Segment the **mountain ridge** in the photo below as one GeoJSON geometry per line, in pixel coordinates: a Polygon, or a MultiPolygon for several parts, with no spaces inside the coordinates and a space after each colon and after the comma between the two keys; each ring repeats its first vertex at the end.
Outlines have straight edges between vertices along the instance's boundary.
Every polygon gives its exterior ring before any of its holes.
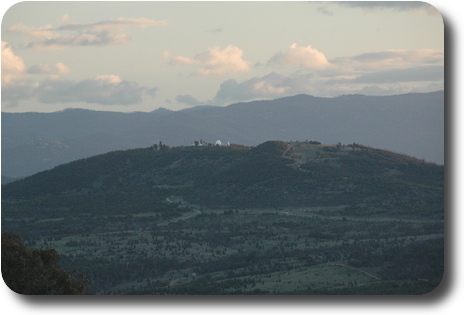
{"type": "Polygon", "coordinates": [[[77,158],[103,153],[116,149],[127,149],[148,146],[159,141],[175,146],[192,144],[194,139],[201,139],[212,142],[218,140],[249,145],[255,145],[270,139],[303,141],[309,138],[318,139],[325,143],[350,143],[355,142],[403,153],[439,163],[444,163],[444,96],[443,91],[428,93],[416,93],[393,96],[371,96],[349,95],[332,98],[322,98],[302,94],[278,99],[237,103],[224,107],[201,106],[193,109],[174,111],[159,109],[149,113],[138,112],[126,113],[78,110],[69,110],[53,113],[24,113],[18,114],[2,113],[2,173],[7,176],[25,176],[77,158]],[[27,142],[39,137],[67,143],[84,136],[91,136],[105,133],[113,136],[113,140],[103,139],[98,142],[101,147],[90,150],[76,144],[68,151],[64,150],[54,156],[39,153],[27,146],[27,142]],[[29,162],[23,160],[22,156],[34,157],[34,166],[29,162]],[[80,156],[70,157],[70,152],[82,152],[80,156]],[[19,156],[14,154],[14,150],[24,152],[19,156]]]}

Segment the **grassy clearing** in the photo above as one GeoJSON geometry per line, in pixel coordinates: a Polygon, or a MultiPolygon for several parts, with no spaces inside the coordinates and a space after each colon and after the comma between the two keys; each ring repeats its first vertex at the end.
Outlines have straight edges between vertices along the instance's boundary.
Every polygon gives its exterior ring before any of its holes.
{"type": "Polygon", "coordinates": [[[379,279],[377,276],[368,274],[367,272],[342,264],[334,263],[325,263],[314,266],[298,268],[293,270],[277,272],[261,276],[252,277],[257,284],[244,290],[250,292],[253,290],[258,289],[276,294],[304,290],[314,290],[341,287],[349,287],[366,284],[379,279]]]}

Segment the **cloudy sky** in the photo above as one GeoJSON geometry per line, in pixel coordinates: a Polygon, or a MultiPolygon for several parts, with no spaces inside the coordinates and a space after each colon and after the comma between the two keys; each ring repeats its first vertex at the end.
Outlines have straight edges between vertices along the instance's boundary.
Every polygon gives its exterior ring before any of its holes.
{"type": "Polygon", "coordinates": [[[23,2],[10,7],[4,15],[2,25],[2,112],[40,111],[49,112],[72,107],[116,111],[150,111],[162,107],[174,110],[200,105],[226,105],[236,102],[258,99],[270,99],[302,93],[325,97],[356,93],[372,95],[387,95],[414,92],[436,91],[444,88],[444,25],[440,13],[431,5],[420,2],[244,2],[23,2]]]}

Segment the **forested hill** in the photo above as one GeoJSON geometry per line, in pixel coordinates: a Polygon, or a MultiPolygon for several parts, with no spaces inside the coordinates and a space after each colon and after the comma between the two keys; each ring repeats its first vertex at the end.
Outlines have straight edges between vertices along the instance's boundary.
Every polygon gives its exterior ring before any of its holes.
{"type": "Polygon", "coordinates": [[[149,113],[127,113],[105,112],[72,109],[54,113],[2,113],[2,175],[13,177],[27,176],[70,161],[116,150],[145,147],[161,141],[174,146],[190,145],[195,138],[213,142],[219,139],[224,142],[237,143],[254,146],[271,139],[284,141],[293,140],[305,141],[308,137],[327,143],[357,143],[402,153],[440,164],[444,164],[444,91],[428,93],[418,93],[390,96],[347,95],[333,98],[325,98],[301,95],[276,99],[234,104],[224,107],[200,107],[177,111],[172,111],[162,108],[149,113]]]}
{"type": "Polygon", "coordinates": [[[169,147],[164,144],[145,148],[112,152],[72,162],[2,186],[2,232],[18,232],[32,248],[54,248],[61,256],[60,265],[67,270],[76,270],[90,280],[90,291],[97,294],[373,294],[421,294],[429,292],[437,286],[443,274],[444,192],[444,167],[407,156],[356,144],[325,145],[317,141],[292,142],[268,141],[254,147],[240,145],[218,146],[197,142],[198,146],[169,147]]]}
{"type": "Polygon", "coordinates": [[[291,206],[321,206],[348,205],[345,211],[361,214],[368,211],[386,214],[390,212],[401,213],[407,216],[441,216],[443,211],[444,167],[414,158],[357,144],[324,145],[316,141],[294,142],[269,141],[254,147],[238,145],[222,146],[184,146],[170,148],[165,146],[161,149],[152,147],[113,152],[75,161],[2,186],[3,216],[17,215],[16,211],[22,211],[25,216],[40,216],[45,213],[60,217],[78,212],[94,212],[112,214],[145,212],[157,204],[161,204],[171,196],[177,196],[190,203],[212,208],[261,208],[291,206]]]}

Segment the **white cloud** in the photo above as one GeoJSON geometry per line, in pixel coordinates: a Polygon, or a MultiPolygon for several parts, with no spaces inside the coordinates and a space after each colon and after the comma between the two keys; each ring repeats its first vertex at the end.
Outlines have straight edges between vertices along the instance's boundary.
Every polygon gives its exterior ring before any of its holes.
{"type": "Polygon", "coordinates": [[[123,31],[127,28],[145,28],[151,26],[167,25],[165,21],[158,21],[142,18],[118,18],[114,19],[106,20],[91,24],[82,24],[76,23],[63,25],[59,27],[55,28],[51,25],[47,25],[40,27],[30,27],[23,24],[17,24],[10,27],[9,31],[23,35],[31,40],[24,46],[42,49],[49,49],[60,48],[68,46],[88,46],[111,45],[122,44],[128,42],[130,38],[128,34],[123,31]]]}
{"type": "Polygon", "coordinates": [[[21,100],[34,98],[40,102],[49,104],[56,103],[81,102],[104,105],[134,105],[140,103],[144,94],[154,96],[158,88],[150,88],[142,86],[135,82],[124,80],[118,76],[114,75],[100,75],[93,78],[76,81],[57,79],[50,77],[39,82],[19,81],[2,88],[2,101],[9,107],[17,106],[21,100]]]}
{"type": "Polygon", "coordinates": [[[224,31],[223,28],[219,27],[219,28],[212,29],[208,29],[207,32],[214,33],[222,33],[224,31]]]}
{"type": "Polygon", "coordinates": [[[253,84],[252,89],[258,93],[262,95],[281,95],[286,92],[287,88],[288,87],[282,86],[277,86],[272,83],[265,80],[261,80],[253,84]]]}
{"type": "Polygon", "coordinates": [[[295,42],[284,52],[280,52],[274,55],[268,60],[267,65],[271,66],[276,65],[280,65],[292,67],[297,67],[304,68],[310,70],[321,70],[326,69],[330,67],[330,63],[327,59],[323,53],[315,49],[310,45],[304,47],[298,46],[295,42]]]}
{"type": "Polygon", "coordinates": [[[106,84],[117,85],[123,82],[120,76],[114,75],[97,75],[93,80],[98,83],[102,84],[106,84]]]}
{"type": "Polygon", "coordinates": [[[334,14],[334,12],[326,7],[324,6],[319,6],[321,7],[317,7],[317,11],[325,15],[329,16],[333,16],[334,14]]]}
{"type": "Polygon", "coordinates": [[[431,63],[442,62],[444,57],[443,51],[441,51],[430,49],[419,49],[417,50],[388,50],[380,52],[366,53],[352,57],[352,59],[357,60],[373,62],[388,60],[392,60],[396,62],[400,61],[412,63],[431,63]]]}
{"type": "Polygon", "coordinates": [[[40,102],[45,103],[76,102],[80,102],[93,103],[105,105],[133,105],[141,102],[143,93],[149,89],[134,82],[123,80],[118,76],[112,75],[102,75],[89,79],[85,79],[78,82],[67,80],[43,80],[38,87],[34,89],[34,95],[40,102]]]}
{"type": "Polygon", "coordinates": [[[59,33],[54,30],[52,25],[50,24],[44,26],[38,27],[30,27],[23,24],[15,24],[8,29],[9,32],[16,33],[23,35],[33,41],[44,41],[59,37],[59,33]]]}
{"type": "Polygon", "coordinates": [[[186,104],[191,106],[195,106],[204,105],[205,103],[206,102],[202,102],[195,98],[191,95],[177,95],[175,99],[178,102],[186,104]]]}
{"type": "Polygon", "coordinates": [[[23,60],[13,52],[11,45],[3,41],[2,40],[1,47],[1,67],[2,71],[1,76],[2,74],[1,82],[2,86],[11,83],[16,80],[23,78],[25,69],[25,65],[23,60]]]}
{"type": "Polygon", "coordinates": [[[387,70],[376,72],[372,72],[361,75],[352,80],[353,82],[360,83],[389,83],[410,82],[433,81],[442,81],[444,78],[444,67],[437,65],[430,66],[422,66],[410,68],[398,69],[387,70]]]}
{"type": "Polygon", "coordinates": [[[199,60],[193,59],[186,57],[180,56],[176,56],[178,57],[173,57],[169,62],[170,65],[189,65],[191,66],[196,65],[200,65],[201,63],[201,61],[199,60]]]}
{"type": "Polygon", "coordinates": [[[440,14],[433,6],[425,2],[417,1],[338,1],[332,3],[342,6],[354,8],[360,8],[364,10],[370,11],[375,10],[392,10],[409,12],[416,13],[425,13],[431,16],[436,16],[440,14]]]}
{"type": "Polygon", "coordinates": [[[359,64],[363,62],[372,63],[376,60],[382,62],[386,59],[400,56],[405,60],[404,65],[413,65],[405,68],[386,68],[385,64],[375,67],[371,64],[366,66],[363,70],[356,71],[352,69],[347,70],[339,65],[332,65],[329,70],[307,73],[298,72],[283,74],[273,72],[263,76],[257,76],[240,82],[235,79],[225,80],[220,86],[213,99],[200,101],[189,95],[179,95],[175,101],[191,105],[207,104],[224,105],[242,101],[250,101],[260,99],[272,99],[300,94],[307,94],[322,97],[332,97],[347,94],[390,95],[413,92],[429,92],[444,89],[444,67],[440,62],[440,53],[432,51],[428,52],[424,51],[408,53],[404,52],[388,52],[353,56],[350,60],[356,60],[359,64]],[[376,72],[376,68],[382,69],[376,72]]]}
{"type": "MultiPolygon", "coordinates": [[[[386,76],[389,71],[414,68],[428,66],[438,66],[443,67],[444,61],[444,55],[443,51],[428,49],[421,49],[417,50],[389,50],[377,52],[371,52],[349,57],[339,57],[331,60],[332,67],[324,71],[320,71],[318,74],[327,78],[343,80],[352,79],[372,73],[381,73],[386,76]]],[[[407,76],[407,71],[402,73],[407,76]]]]}
{"type": "Polygon", "coordinates": [[[27,73],[32,74],[44,74],[57,75],[61,75],[66,74],[70,72],[70,69],[64,64],[60,62],[52,65],[46,64],[35,65],[31,67],[27,70],[27,73]]]}
{"type": "Polygon", "coordinates": [[[60,22],[67,22],[70,18],[71,17],[67,14],[65,14],[61,16],[58,20],[60,22]]]}
{"type": "Polygon", "coordinates": [[[250,100],[266,98],[274,98],[303,93],[309,93],[314,92],[311,86],[312,76],[306,76],[294,75],[296,76],[283,75],[273,72],[262,77],[255,77],[244,81],[240,83],[233,79],[226,80],[221,85],[219,90],[216,94],[214,100],[215,101],[222,104],[230,102],[250,100]]]}
{"type": "Polygon", "coordinates": [[[62,30],[71,31],[79,31],[100,30],[104,29],[107,30],[111,29],[115,29],[119,30],[131,27],[140,28],[145,28],[151,26],[158,26],[168,24],[164,21],[159,21],[143,18],[115,18],[94,23],[90,24],[85,24],[75,23],[66,25],[56,28],[57,31],[64,31],[62,30]]]}
{"type": "Polygon", "coordinates": [[[14,107],[18,106],[20,101],[29,99],[33,97],[33,93],[34,87],[30,82],[22,81],[14,81],[7,85],[2,86],[2,90],[1,97],[2,106],[4,105],[7,107],[14,107]]]}
{"type": "Polygon", "coordinates": [[[63,63],[33,65],[27,69],[22,59],[14,54],[11,45],[2,41],[2,103],[9,107],[13,107],[18,105],[20,101],[27,99],[35,99],[43,103],[85,102],[106,105],[133,105],[141,102],[143,94],[154,96],[157,90],[156,88],[150,88],[142,86],[135,82],[124,80],[119,76],[115,75],[98,75],[91,79],[85,79],[77,82],[68,80],[60,79],[60,76],[69,73],[70,69],[63,63]],[[47,78],[41,81],[35,81],[33,75],[47,75],[47,78]]]}
{"type": "Polygon", "coordinates": [[[351,57],[335,59],[333,63],[346,67],[354,67],[358,69],[377,71],[391,69],[396,69],[427,64],[443,64],[444,60],[444,53],[441,51],[430,49],[420,49],[418,50],[389,50],[377,52],[366,53],[351,57]]]}
{"type": "Polygon", "coordinates": [[[229,45],[223,49],[216,47],[210,48],[206,51],[198,54],[192,58],[181,56],[171,58],[169,63],[172,65],[182,65],[195,66],[201,68],[191,73],[191,75],[205,76],[222,77],[226,75],[247,72],[250,70],[249,63],[243,59],[243,50],[235,46],[229,45]]]}
{"type": "Polygon", "coordinates": [[[342,70],[336,69],[329,72],[322,72],[307,74],[291,73],[285,75],[273,72],[262,77],[255,77],[241,82],[231,79],[224,81],[221,85],[214,98],[210,103],[225,104],[240,101],[249,101],[259,99],[270,99],[300,94],[307,94],[322,97],[332,97],[344,94],[370,94],[389,95],[419,91],[426,92],[444,89],[444,65],[423,65],[397,69],[391,69],[379,71],[364,71],[350,75],[341,75],[342,70]]]}

